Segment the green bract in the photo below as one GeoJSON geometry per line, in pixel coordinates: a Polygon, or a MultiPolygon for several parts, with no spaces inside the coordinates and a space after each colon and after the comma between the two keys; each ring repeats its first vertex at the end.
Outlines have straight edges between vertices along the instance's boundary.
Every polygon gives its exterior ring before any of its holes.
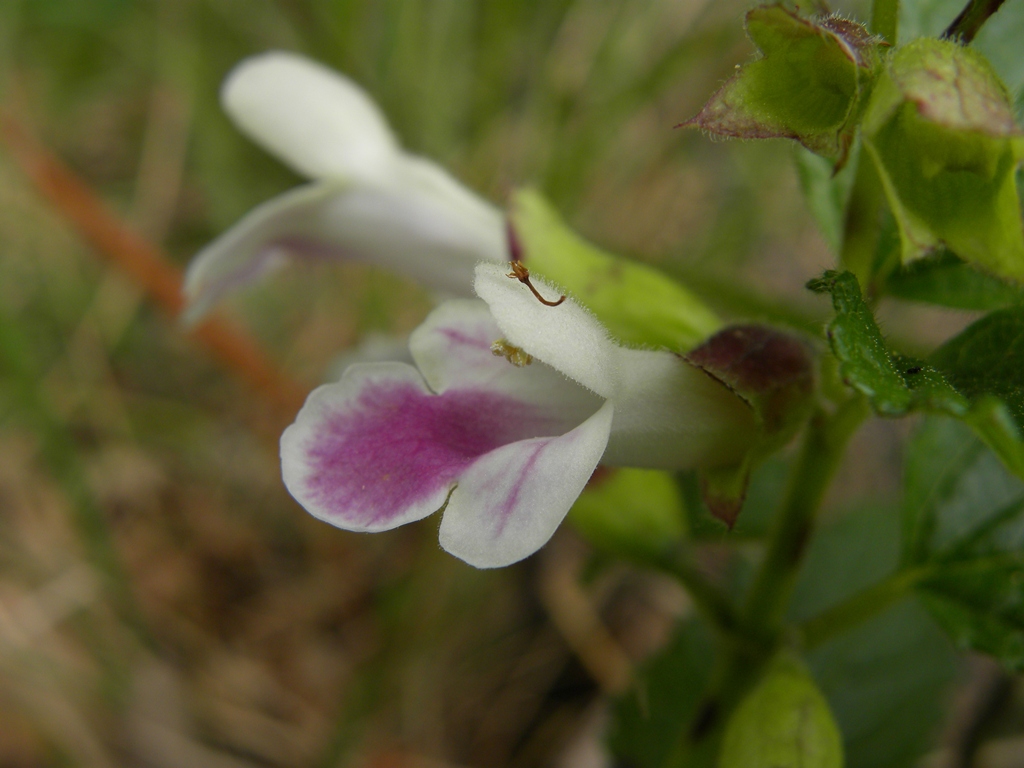
{"type": "Polygon", "coordinates": [[[850,146],[863,97],[869,90],[877,69],[879,41],[854,22],[836,17],[813,19],[803,18],[779,5],[753,8],[746,16],[747,34],[762,53],[762,57],[744,66],[711,98],[698,115],[686,123],[722,136],[742,138],[792,138],[814,152],[844,162],[850,146]]]}
{"type": "Polygon", "coordinates": [[[815,389],[815,363],[811,348],[799,336],[763,325],[743,324],[725,328],[685,356],[686,360],[720,382],[750,406],[758,430],[750,442],[750,448],[738,464],[715,467],[702,473],[702,492],[709,511],[732,527],[742,507],[751,470],[762,459],[785,444],[805,421],[813,406],[815,389]]]}
{"type": "Polygon", "coordinates": [[[625,343],[684,351],[694,347],[721,327],[721,321],[696,297],[678,283],[651,267],[614,256],[588,243],[567,227],[551,206],[536,191],[520,190],[513,197],[510,204],[511,224],[527,267],[564,289],[594,313],[616,338],[625,343]]]}
{"type": "Polygon", "coordinates": [[[1001,276],[1024,281],[1024,237],[1015,174],[1020,148],[1020,135],[1014,124],[1011,100],[995,72],[979,53],[947,41],[920,39],[896,52],[876,85],[863,119],[864,145],[877,170],[899,229],[903,263],[912,261],[945,244],[960,257],[1001,276]]]}
{"type": "Polygon", "coordinates": [[[729,722],[724,736],[718,768],[840,768],[843,764],[842,738],[826,701],[801,663],[789,654],[782,654],[769,667],[761,680],[735,711],[729,722]]]}

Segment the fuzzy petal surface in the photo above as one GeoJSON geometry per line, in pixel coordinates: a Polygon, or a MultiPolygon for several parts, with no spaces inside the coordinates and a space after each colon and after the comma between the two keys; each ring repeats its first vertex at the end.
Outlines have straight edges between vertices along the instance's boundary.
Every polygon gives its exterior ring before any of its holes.
{"type": "MultiPolygon", "coordinates": [[[[503,335],[512,343],[606,399],[614,394],[617,377],[615,351],[619,348],[609,337],[607,331],[595,317],[570,297],[557,306],[548,306],[538,301],[526,285],[507,275],[508,269],[498,265],[480,264],[476,269],[474,287],[477,293],[488,305],[503,335]]],[[[561,291],[538,278],[532,278],[532,283],[542,295],[551,300],[557,299],[561,291]]]]}
{"type": "Polygon", "coordinates": [[[506,445],[479,458],[463,474],[446,507],[440,530],[440,543],[445,550],[477,568],[502,567],[518,561],[534,553],[549,540],[586,484],[601,458],[608,440],[614,408],[608,401],[591,417],[570,432],[556,437],[528,439],[506,445]]]}

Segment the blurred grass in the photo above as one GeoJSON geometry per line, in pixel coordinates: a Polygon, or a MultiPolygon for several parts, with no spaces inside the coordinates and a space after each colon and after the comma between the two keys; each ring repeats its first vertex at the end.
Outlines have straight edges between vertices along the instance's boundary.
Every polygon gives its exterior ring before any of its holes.
{"type": "MultiPolygon", "coordinates": [[[[536,585],[552,573],[537,562],[575,563],[571,534],[562,535],[540,556],[509,570],[479,573],[437,551],[435,520],[371,538],[347,534],[309,519],[280,488],[269,406],[239,386],[145,301],[139,288],[91,252],[0,151],[0,765],[295,766],[375,765],[551,765],[590,725],[601,681],[591,679],[547,616],[536,585]]],[[[830,262],[802,207],[786,144],[721,145],[675,130],[751,51],[738,24],[746,3],[699,0],[7,0],[0,4],[0,93],[5,103],[130,225],[167,251],[178,266],[251,207],[298,182],[289,171],[241,137],[220,112],[216,92],[226,72],[244,56],[277,47],[300,50],[350,74],[380,101],[406,146],[440,161],[476,190],[498,202],[516,185],[538,185],[583,233],[604,245],[690,277],[698,288],[730,285],[724,310],[767,316],[799,308],[803,280],[830,262]]],[[[429,298],[416,287],[362,267],[297,268],[228,302],[285,371],[312,387],[336,357],[370,330],[406,333],[429,311],[429,298]]],[[[611,568],[574,598],[603,615],[618,642],[634,658],[655,645],[685,605],[675,589],[653,578],[611,568]]]]}

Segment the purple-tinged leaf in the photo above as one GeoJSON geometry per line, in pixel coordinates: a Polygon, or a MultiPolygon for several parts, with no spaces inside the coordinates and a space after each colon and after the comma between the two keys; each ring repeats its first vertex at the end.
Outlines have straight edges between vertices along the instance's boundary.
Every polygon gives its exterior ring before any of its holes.
{"type": "Polygon", "coordinates": [[[779,5],[754,7],[746,16],[747,34],[762,53],[762,57],[744,66],[711,98],[698,115],[682,124],[703,129],[720,136],[740,138],[787,138],[796,140],[812,151],[837,160],[837,165],[842,165],[849,150],[863,95],[870,90],[879,59],[877,52],[882,43],[854,22],[836,17],[805,18],[779,5]]]}

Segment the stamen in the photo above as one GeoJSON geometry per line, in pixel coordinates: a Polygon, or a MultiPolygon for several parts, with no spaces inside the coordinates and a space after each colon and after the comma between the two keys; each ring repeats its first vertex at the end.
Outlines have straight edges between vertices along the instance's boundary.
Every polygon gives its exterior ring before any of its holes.
{"type": "Polygon", "coordinates": [[[522,368],[532,363],[533,357],[528,353],[504,339],[499,339],[492,343],[490,348],[493,355],[503,357],[510,363],[516,367],[522,368]]]}
{"type": "Polygon", "coordinates": [[[523,255],[521,242],[511,220],[506,219],[506,238],[509,250],[510,261],[515,262],[522,261],[523,255]]]}
{"type": "Polygon", "coordinates": [[[506,275],[510,278],[517,279],[528,287],[534,295],[542,304],[553,307],[561,304],[567,298],[563,293],[557,301],[550,301],[544,298],[532,284],[530,278],[530,274],[528,269],[521,261],[514,261],[510,263],[512,271],[506,275]]]}

